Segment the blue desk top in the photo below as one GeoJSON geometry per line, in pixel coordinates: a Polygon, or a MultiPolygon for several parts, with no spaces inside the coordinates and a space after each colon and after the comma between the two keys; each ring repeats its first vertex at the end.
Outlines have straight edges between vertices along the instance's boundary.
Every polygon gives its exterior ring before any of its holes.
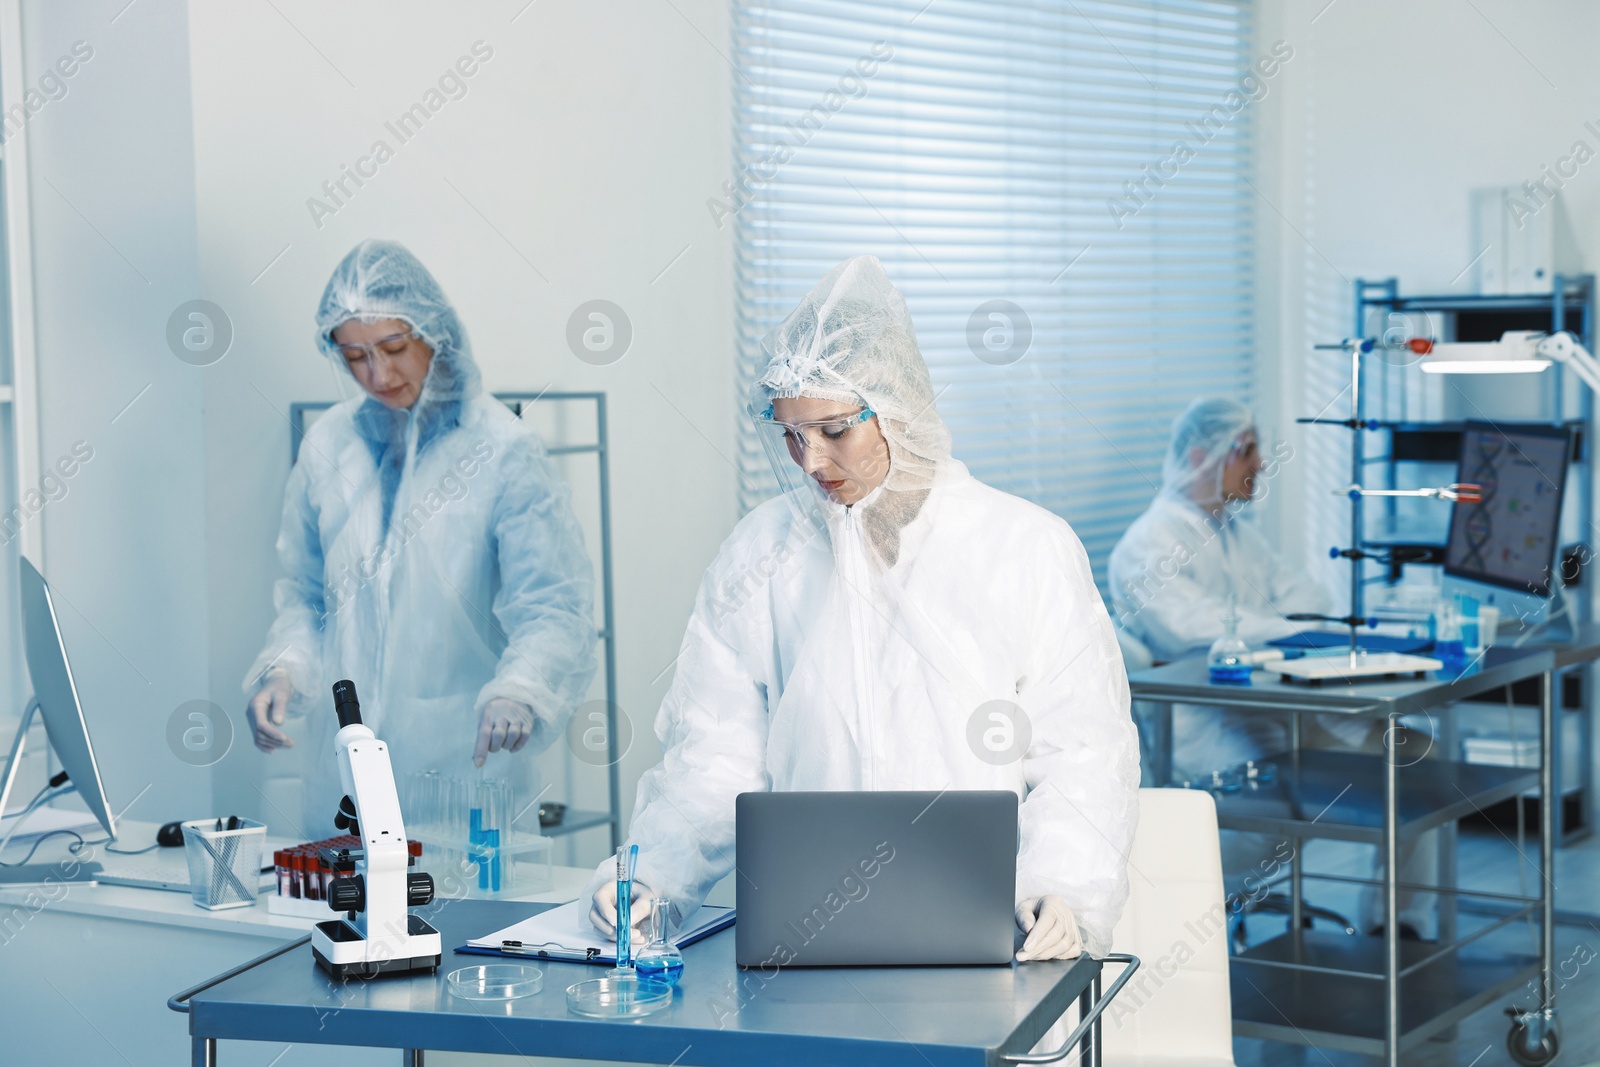
{"type": "Polygon", "coordinates": [[[916,1067],[987,1067],[998,1053],[1028,1052],[1092,981],[1101,966],[1091,959],[992,967],[786,969],[772,974],[735,967],[733,934],[727,930],[683,950],[686,966],[672,1008],[635,1021],[609,1022],[573,1015],[565,1003],[567,985],[604,975],[603,967],[540,961],[545,986],[539,995],[500,1004],[454,999],[445,988],[444,976],[456,968],[495,961],[455,952],[454,947],[554,905],[458,899],[415,910],[442,933],[445,950],[438,973],[336,983],[315,965],[307,944],[194,995],[189,1029],[193,1036],[689,1064],[865,1064],[916,1067]]]}
{"type": "Polygon", "coordinates": [[[1556,657],[1549,649],[1493,647],[1468,671],[1454,676],[1442,671],[1424,679],[1331,679],[1319,686],[1283,681],[1272,673],[1272,664],[1256,669],[1251,686],[1223,685],[1210,682],[1205,656],[1198,655],[1135,673],[1128,677],[1134,701],[1173,701],[1243,710],[1290,710],[1352,714],[1372,717],[1423,712],[1551,671],[1556,667],[1556,657]]]}

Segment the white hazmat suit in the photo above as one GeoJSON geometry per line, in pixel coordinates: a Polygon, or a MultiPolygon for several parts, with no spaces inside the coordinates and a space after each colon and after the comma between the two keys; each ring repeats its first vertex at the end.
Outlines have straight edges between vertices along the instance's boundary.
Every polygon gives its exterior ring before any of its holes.
{"type": "MultiPolygon", "coordinates": [[[[637,879],[688,915],[733,867],[735,796],[743,791],[1007,789],[1021,798],[1017,878],[1018,901],[1058,894],[1072,910],[1087,949],[1104,953],[1127,893],[1126,860],[1137,814],[1138,750],[1117,643],[1079,540],[1060,517],[978,482],[954,458],[903,300],[873,257],[857,257],[834,268],[764,342],[770,364],[755,388],[751,407],[759,413],[777,398],[807,397],[863,405],[875,412],[890,455],[884,482],[850,508],[835,502],[784,455],[773,457],[780,478],[805,481],[753,510],[734,529],[704,577],[656,728],[665,755],[640,781],[629,839],[640,846],[637,879]]],[[[612,877],[609,862],[598,872],[590,893],[612,877]]]]}
{"type": "MultiPolygon", "coordinates": [[[[1218,517],[1196,502],[1195,497],[1221,499],[1221,469],[1241,437],[1255,429],[1252,415],[1243,405],[1225,398],[1202,398],[1192,402],[1174,424],[1164,465],[1162,490],[1112,550],[1108,576],[1117,623],[1144,644],[1158,662],[1204,654],[1224,631],[1224,617],[1231,604],[1239,615],[1238,635],[1254,648],[1305,629],[1308,624],[1287,619],[1289,613],[1328,613],[1332,599],[1303,569],[1292,566],[1275,551],[1243,511],[1248,501],[1229,501],[1218,517]]],[[[1180,707],[1175,710],[1173,766],[1177,777],[1196,778],[1287,747],[1288,733],[1282,716],[1180,707]]],[[[1359,744],[1369,732],[1371,721],[1339,716],[1319,716],[1317,722],[1350,745],[1359,744]]],[[[1271,476],[1275,455],[1263,472],[1271,476]]]]}
{"type": "Polygon", "coordinates": [[[536,755],[561,733],[595,672],[592,568],[563,483],[538,437],[498,401],[483,394],[464,328],[435,280],[410,252],[394,242],[366,241],[336,267],[317,312],[318,344],[343,369],[345,361],[330,341],[331,331],[346,321],[404,320],[434,351],[420,395],[410,409],[392,410],[364,394],[332,406],[307,431],[288,483],[277,549],[286,574],[275,587],[276,621],[244,684],[250,694],[268,669],[286,670],[295,692],[289,709],[310,715],[303,815],[307,833],[328,832],[341,789],[332,741],[337,728],[329,687],[341,677],[355,681],[367,723],[389,746],[398,785],[404,791],[408,773],[429,769],[462,777],[470,775],[481,710],[500,697],[533,710],[533,735],[523,749],[490,757],[486,773],[510,778],[520,807],[539,794],[536,755]]]}
{"type": "MultiPolygon", "coordinates": [[[[1135,521],[1111,553],[1109,577],[1118,623],[1148,647],[1157,660],[1171,660],[1206,651],[1223,632],[1223,617],[1233,600],[1239,617],[1238,633],[1246,642],[1256,646],[1307,628],[1284,617],[1289,612],[1327,613],[1332,606],[1328,593],[1303,570],[1282,559],[1242,512],[1248,501],[1229,501],[1219,518],[1196,502],[1195,496],[1221,498],[1220,471],[1240,437],[1255,429],[1249,409],[1231,400],[1215,398],[1194,400],[1174,425],[1163,472],[1163,487],[1147,511],[1135,521]]],[[[1270,477],[1280,456],[1272,456],[1263,471],[1270,477]]]]}
{"type": "MultiPolygon", "coordinates": [[[[1248,500],[1226,501],[1219,516],[1196,501],[1221,502],[1222,468],[1243,436],[1254,431],[1254,418],[1247,407],[1228,398],[1198,398],[1175,421],[1164,465],[1162,490],[1114,548],[1110,558],[1109,581],[1118,625],[1142,642],[1158,662],[1205,654],[1224,630],[1223,618],[1232,603],[1239,617],[1238,635],[1254,648],[1311,626],[1285,618],[1290,613],[1329,613],[1333,600],[1307,573],[1282,558],[1247,517],[1248,500]]],[[[1207,780],[1212,772],[1285,752],[1291,743],[1288,722],[1283,715],[1179,704],[1172,707],[1173,779],[1207,780]]],[[[1273,858],[1280,842],[1269,835],[1223,831],[1223,857],[1229,892],[1253,892],[1265,873],[1278,867],[1273,858]]],[[[1370,718],[1325,714],[1302,717],[1303,746],[1373,751],[1381,743],[1383,730],[1370,718]]],[[[1422,882],[1433,881],[1435,854],[1431,837],[1425,846],[1406,850],[1401,879],[1422,882]]],[[[1431,915],[1433,894],[1402,892],[1402,919],[1419,930],[1425,929],[1431,915]]],[[[1369,928],[1381,920],[1379,896],[1368,891],[1361,899],[1362,920],[1369,928]]],[[[1266,458],[1264,472],[1269,478],[1285,454],[1281,450],[1266,458]]]]}

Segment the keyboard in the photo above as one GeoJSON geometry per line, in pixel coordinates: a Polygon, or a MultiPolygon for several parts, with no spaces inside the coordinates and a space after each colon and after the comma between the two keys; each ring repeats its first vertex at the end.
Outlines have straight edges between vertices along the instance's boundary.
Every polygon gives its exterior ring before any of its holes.
{"type": "MultiPolygon", "coordinates": [[[[188,893],[190,889],[186,850],[182,848],[159,848],[155,851],[136,856],[122,855],[102,849],[96,854],[103,868],[95,877],[100,883],[188,893]]],[[[259,889],[276,889],[275,875],[270,868],[259,878],[259,889]]]]}

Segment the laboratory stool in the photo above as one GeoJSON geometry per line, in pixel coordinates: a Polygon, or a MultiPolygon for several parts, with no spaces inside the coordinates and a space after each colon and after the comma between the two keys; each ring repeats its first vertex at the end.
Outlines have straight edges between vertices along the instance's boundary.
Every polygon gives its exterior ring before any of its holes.
{"type": "Polygon", "coordinates": [[[1139,818],[1129,856],[1129,897],[1113,936],[1113,951],[1139,956],[1143,965],[1104,1013],[1102,1030],[1105,1065],[1116,1067],[1234,1067],[1229,982],[1229,934],[1215,802],[1205,790],[1139,789],[1139,818]]]}

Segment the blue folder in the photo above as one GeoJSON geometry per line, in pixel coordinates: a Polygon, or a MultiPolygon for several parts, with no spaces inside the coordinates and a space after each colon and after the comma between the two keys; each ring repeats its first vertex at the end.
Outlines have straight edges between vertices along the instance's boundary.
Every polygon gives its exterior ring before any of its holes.
{"type": "MultiPolygon", "coordinates": [[[[1357,644],[1360,649],[1376,652],[1390,652],[1408,654],[1424,653],[1432,649],[1433,641],[1426,637],[1400,636],[1364,632],[1357,635],[1357,644]]],[[[1268,642],[1272,646],[1287,649],[1312,650],[1346,648],[1350,642],[1348,633],[1308,630],[1268,642]]]]}

